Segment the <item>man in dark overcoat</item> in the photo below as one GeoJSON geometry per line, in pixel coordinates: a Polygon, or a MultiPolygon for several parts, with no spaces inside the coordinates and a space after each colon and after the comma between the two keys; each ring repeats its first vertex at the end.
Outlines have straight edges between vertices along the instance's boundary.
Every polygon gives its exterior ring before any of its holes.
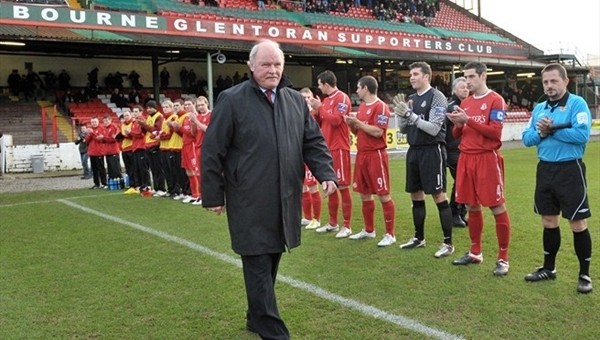
{"type": "Polygon", "coordinates": [[[301,233],[301,197],[305,162],[322,185],[325,196],[337,191],[331,156],[318,126],[310,114],[308,106],[299,92],[288,87],[287,80],[283,77],[284,55],[276,42],[264,40],[257,43],[250,52],[248,64],[252,73],[250,80],[223,91],[219,96],[213,112],[212,120],[206,132],[202,150],[202,172],[203,206],[219,214],[226,208],[233,251],[241,256],[248,302],[247,329],[257,333],[264,339],[289,339],[289,332],[279,314],[275,297],[274,285],[280,258],[283,252],[300,245],[301,233]]]}

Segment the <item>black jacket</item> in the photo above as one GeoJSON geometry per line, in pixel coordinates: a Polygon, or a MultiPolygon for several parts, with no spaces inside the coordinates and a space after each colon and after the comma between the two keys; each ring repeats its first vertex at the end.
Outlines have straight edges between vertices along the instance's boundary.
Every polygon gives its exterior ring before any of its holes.
{"type": "Polygon", "coordinates": [[[285,87],[286,81],[282,80],[277,90],[275,105],[270,103],[253,78],[220,93],[202,146],[202,197],[204,207],[226,206],[233,251],[241,255],[254,255],[282,252],[300,245],[301,231],[301,194],[304,175],[304,162],[319,181],[336,180],[332,165],[332,159],[318,125],[312,117],[303,97],[295,90],[285,87]]]}

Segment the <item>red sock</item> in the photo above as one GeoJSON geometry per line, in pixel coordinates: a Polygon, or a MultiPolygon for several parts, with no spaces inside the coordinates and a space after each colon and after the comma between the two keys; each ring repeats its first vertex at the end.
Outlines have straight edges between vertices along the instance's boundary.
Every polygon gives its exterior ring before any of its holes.
{"type": "Polygon", "coordinates": [[[498,256],[498,260],[502,259],[503,260],[508,261],[508,251],[510,240],[510,221],[509,216],[507,211],[502,213],[494,216],[496,224],[496,231],[499,248],[498,256]]]}
{"type": "Polygon", "coordinates": [[[395,205],[393,200],[391,200],[386,202],[382,203],[382,206],[386,232],[387,233],[393,236],[395,235],[395,205]]]}
{"type": "Polygon", "coordinates": [[[199,198],[199,185],[198,176],[188,176],[190,184],[190,189],[193,197],[197,199],[199,198]]]}
{"type": "Polygon", "coordinates": [[[476,211],[468,211],[468,226],[471,243],[470,252],[474,254],[481,254],[481,240],[483,225],[483,215],[481,210],[476,211]]]}
{"type": "Polygon", "coordinates": [[[322,200],[321,195],[319,191],[315,191],[317,192],[311,193],[312,210],[313,214],[313,218],[320,221],[321,216],[322,200]]]}
{"type": "Polygon", "coordinates": [[[344,226],[349,227],[350,227],[350,223],[352,208],[352,199],[350,190],[347,188],[340,190],[342,202],[342,211],[344,222],[344,226]]]}
{"type": "Polygon", "coordinates": [[[365,225],[365,231],[369,232],[373,232],[374,230],[374,216],[375,204],[373,200],[369,200],[367,201],[362,201],[362,212],[365,225]]]}
{"type": "Polygon", "coordinates": [[[334,226],[339,222],[337,222],[339,203],[339,198],[337,190],[336,192],[335,192],[328,196],[328,201],[329,219],[329,223],[334,226]]]}
{"type": "Polygon", "coordinates": [[[310,220],[312,219],[311,208],[312,203],[311,198],[310,191],[306,191],[302,193],[302,205],[304,217],[305,219],[310,220]]]}

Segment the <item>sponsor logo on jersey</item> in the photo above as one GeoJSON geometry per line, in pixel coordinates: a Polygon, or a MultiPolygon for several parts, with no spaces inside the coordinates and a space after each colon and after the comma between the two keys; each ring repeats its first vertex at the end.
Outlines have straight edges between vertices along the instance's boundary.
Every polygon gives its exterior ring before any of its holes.
{"type": "Polygon", "coordinates": [[[482,115],[478,115],[476,116],[471,116],[471,120],[472,120],[479,124],[485,124],[486,122],[486,117],[482,115]]]}
{"type": "Polygon", "coordinates": [[[587,112],[578,112],[576,116],[577,122],[578,124],[587,125],[589,124],[587,112]]]}
{"type": "Polygon", "coordinates": [[[345,103],[338,103],[337,106],[337,111],[342,114],[346,114],[348,111],[348,105],[345,103]]]}
{"type": "Polygon", "coordinates": [[[447,109],[446,107],[435,107],[434,106],[433,115],[437,117],[445,116],[447,109]]]}

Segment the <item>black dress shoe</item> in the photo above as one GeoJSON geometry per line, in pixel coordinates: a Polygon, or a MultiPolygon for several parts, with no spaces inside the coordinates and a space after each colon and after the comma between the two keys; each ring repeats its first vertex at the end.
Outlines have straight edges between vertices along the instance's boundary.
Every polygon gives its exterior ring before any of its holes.
{"type": "Polygon", "coordinates": [[[453,226],[455,227],[462,228],[466,227],[466,223],[465,222],[460,216],[461,215],[454,215],[453,218],[453,226]]]}

